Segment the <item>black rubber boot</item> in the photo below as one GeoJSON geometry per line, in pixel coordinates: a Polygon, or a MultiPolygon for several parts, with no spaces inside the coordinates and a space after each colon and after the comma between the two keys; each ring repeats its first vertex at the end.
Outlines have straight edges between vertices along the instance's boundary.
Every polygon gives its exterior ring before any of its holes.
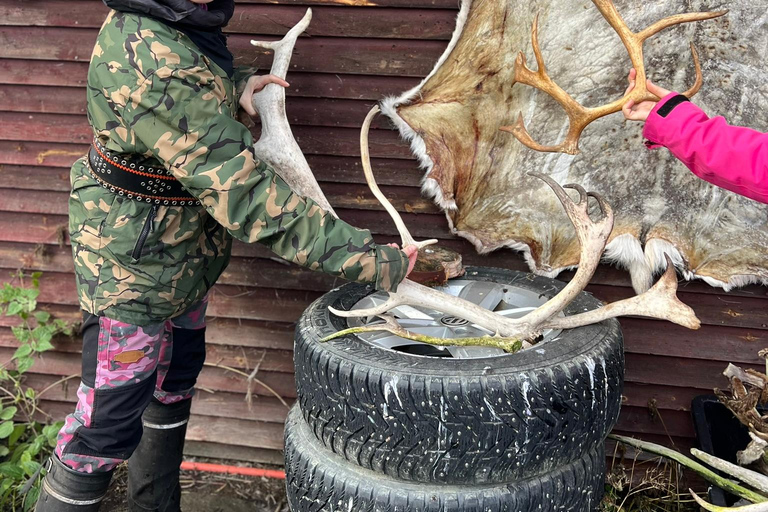
{"type": "Polygon", "coordinates": [[[43,481],[39,498],[35,510],[37,512],[97,512],[101,502],[105,496],[109,487],[113,471],[97,473],[86,473],[76,472],[61,462],[54,454],[49,460],[47,467],[47,473],[43,481]]]}
{"type": "Polygon", "coordinates": [[[179,483],[179,474],[187,425],[190,414],[191,400],[187,400],[166,406],[154,399],[143,413],[143,423],[144,429],[141,441],[128,462],[128,503],[130,512],[180,512],[181,491],[179,483]]]}

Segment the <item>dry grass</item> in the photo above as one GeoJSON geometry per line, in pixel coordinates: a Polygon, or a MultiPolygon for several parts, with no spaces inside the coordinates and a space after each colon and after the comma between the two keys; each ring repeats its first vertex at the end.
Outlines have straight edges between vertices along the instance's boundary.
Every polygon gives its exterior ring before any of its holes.
{"type": "Polygon", "coordinates": [[[620,444],[618,446],[606,479],[606,493],[600,508],[600,512],[696,512],[700,510],[688,493],[688,486],[685,481],[681,466],[662,457],[646,458],[640,459],[637,453],[633,458],[627,458],[620,444]]]}

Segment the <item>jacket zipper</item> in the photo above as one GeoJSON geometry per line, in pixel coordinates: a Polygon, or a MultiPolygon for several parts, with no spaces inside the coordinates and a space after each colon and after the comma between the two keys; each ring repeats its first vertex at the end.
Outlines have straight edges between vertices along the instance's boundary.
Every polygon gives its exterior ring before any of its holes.
{"type": "Polygon", "coordinates": [[[140,233],[137,241],[132,253],[132,258],[134,262],[138,262],[139,260],[147,238],[150,232],[154,232],[154,221],[157,213],[158,205],[153,205],[149,213],[146,221],[140,233]]]}

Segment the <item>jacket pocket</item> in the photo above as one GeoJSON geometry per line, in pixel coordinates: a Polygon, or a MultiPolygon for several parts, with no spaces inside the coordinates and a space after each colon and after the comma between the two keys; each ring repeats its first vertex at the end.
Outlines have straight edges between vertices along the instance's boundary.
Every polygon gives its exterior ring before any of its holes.
{"type": "Polygon", "coordinates": [[[154,223],[157,213],[158,207],[157,205],[153,205],[141,230],[131,255],[133,263],[138,263],[140,259],[149,234],[154,231],[154,223]]]}

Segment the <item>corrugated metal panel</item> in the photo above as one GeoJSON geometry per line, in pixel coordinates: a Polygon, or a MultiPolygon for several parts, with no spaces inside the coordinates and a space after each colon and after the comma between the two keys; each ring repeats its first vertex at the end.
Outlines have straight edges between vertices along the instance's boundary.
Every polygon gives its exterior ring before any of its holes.
{"type": "MultiPolygon", "coordinates": [[[[295,134],[328,197],[343,218],[357,225],[371,228],[381,241],[397,241],[394,226],[364,185],[358,157],[358,127],[374,100],[409,88],[430,70],[451,32],[457,4],[456,0],[281,0],[278,6],[266,0],[240,2],[230,31],[232,46],[240,61],[266,66],[270,59],[248,43],[252,35],[273,38],[297,21],[308,4],[316,11],[307,36],[298,41],[291,71],[288,112],[295,134]]],[[[91,136],[84,114],[84,84],[92,43],[107,10],[96,0],[0,0],[0,274],[19,268],[44,270],[41,300],[54,314],[76,320],[78,316],[69,248],[66,241],[68,165],[85,150],[91,136]]],[[[292,324],[311,301],[338,283],[332,278],[280,262],[264,248],[237,243],[232,263],[212,295],[208,366],[204,369],[189,434],[189,452],[250,460],[278,461],[286,407],[295,397],[291,360],[292,324]],[[246,404],[246,377],[258,366],[252,403],[246,404]]],[[[766,289],[753,286],[727,295],[699,283],[682,285],[681,298],[696,309],[705,325],[696,333],[661,322],[635,319],[623,320],[627,349],[626,401],[618,430],[684,448],[692,444],[693,431],[689,416],[690,398],[726,383],[720,374],[729,361],[758,366],[757,352],[766,342],[766,289]]],[[[439,209],[419,195],[420,174],[406,145],[381,121],[372,129],[371,148],[378,180],[417,237],[439,237],[443,244],[463,253],[470,264],[523,269],[522,259],[507,250],[479,257],[469,244],[452,236],[439,209]]],[[[56,350],[37,363],[28,382],[41,390],[79,371],[78,340],[60,340],[56,350]]],[[[632,295],[626,275],[616,269],[602,268],[589,289],[604,301],[632,295]]],[[[76,383],[70,380],[47,391],[45,405],[52,414],[62,416],[72,408],[76,383]]],[[[0,319],[0,361],[12,354],[14,343],[8,322],[0,319]]]]}

